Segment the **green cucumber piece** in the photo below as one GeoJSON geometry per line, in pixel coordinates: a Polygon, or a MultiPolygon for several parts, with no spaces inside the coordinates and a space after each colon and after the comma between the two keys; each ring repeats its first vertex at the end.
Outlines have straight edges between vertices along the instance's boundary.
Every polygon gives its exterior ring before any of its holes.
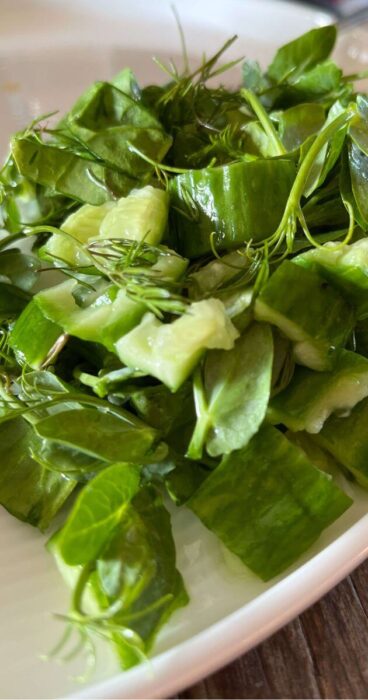
{"type": "Polygon", "coordinates": [[[191,298],[198,300],[206,296],[213,296],[218,289],[224,287],[230,283],[234,283],[239,277],[243,276],[246,271],[249,267],[249,259],[245,254],[240,251],[234,251],[210,262],[196,271],[191,273],[189,280],[190,284],[189,290],[191,298]]]}
{"type": "Polygon", "coordinates": [[[107,239],[119,238],[145,242],[152,245],[157,245],[161,241],[167,225],[169,197],[166,191],[148,185],[140,189],[133,189],[127,197],[121,198],[104,219],[100,228],[100,238],[107,239]]]}
{"type": "Polygon", "coordinates": [[[350,245],[341,247],[332,242],[326,243],[323,247],[310,250],[294,258],[293,262],[306,268],[316,271],[344,294],[345,298],[350,302],[356,311],[357,319],[363,319],[368,317],[368,240],[363,238],[350,245]]]}
{"type": "Polygon", "coordinates": [[[344,350],[339,353],[334,367],[331,372],[317,372],[301,367],[297,367],[292,380],[286,389],[274,397],[270,404],[268,418],[275,424],[282,423],[294,432],[305,430],[310,433],[318,433],[331,414],[340,411],[347,412],[368,395],[368,360],[358,354],[344,350]]]}
{"type": "MultiPolygon", "coordinates": [[[[39,292],[34,298],[36,303],[46,318],[61,326],[64,332],[82,339],[102,343],[109,351],[114,351],[114,345],[116,341],[135,327],[141,320],[147,308],[143,303],[136,302],[129,298],[125,289],[106,282],[101,281],[99,293],[87,293],[87,303],[84,307],[78,306],[74,295],[78,288],[78,282],[74,280],[69,280],[51,288],[39,292]]],[[[187,267],[188,261],[169,249],[163,247],[164,254],[151,268],[160,280],[170,280],[174,281],[182,277],[187,267]]]]}
{"type": "Polygon", "coordinates": [[[344,346],[354,326],[354,313],[352,308],[340,293],[314,271],[306,269],[289,261],[284,261],[274,272],[256,300],[255,307],[255,319],[268,322],[278,327],[294,344],[294,354],[296,362],[318,371],[325,371],[331,369],[334,363],[337,348],[344,346]]]}
{"type": "Polygon", "coordinates": [[[331,416],[324,426],[320,433],[314,436],[317,443],[326,450],[344,467],[348,470],[363,487],[368,488],[368,440],[367,436],[368,414],[368,399],[365,399],[356,405],[348,416],[331,416]]]}
{"type": "Polygon", "coordinates": [[[193,371],[204,351],[208,348],[231,349],[239,334],[227,316],[223,305],[218,299],[210,299],[193,303],[185,314],[171,323],[162,323],[151,313],[146,314],[139,325],[116,343],[116,351],[122,362],[128,366],[152,375],[161,381],[173,391],[177,390],[193,371]]]}
{"type": "Polygon", "coordinates": [[[224,457],[220,464],[207,478],[187,503],[208,529],[214,532],[241,561],[264,580],[268,580],[285,570],[290,565],[316,540],[324,529],[338,518],[352,503],[351,499],[336,486],[328,475],[318,470],[298,447],[292,444],[281,432],[270,426],[263,426],[245,447],[224,457]]]}
{"type": "Polygon", "coordinates": [[[18,318],[9,336],[9,343],[15,354],[17,361],[22,365],[27,365],[35,369],[39,369],[56,348],[57,344],[63,340],[63,329],[45,316],[33,298],[18,318]]]}
{"type": "Polygon", "coordinates": [[[109,350],[113,351],[116,340],[129,331],[139,322],[145,311],[145,306],[133,301],[127,296],[125,289],[119,289],[115,286],[107,284],[105,289],[85,308],[78,306],[74,298],[73,293],[79,285],[75,280],[69,280],[56,286],[38,293],[34,298],[36,303],[48,319],[61,326],[65,332],[81,339],[101,343],[109,350]]]}
{"type": "Polygon", "coordinates": [[[295,165],[291,160],[262,158],[251,161],[242,161],[218,167],[211,167],[200,170],[191,170],[174,178],[170,182],[172,225],[169,232],[171,246],[187,257],[194,258],[211,252],[211,234],[215,234],[213,242],[217,250],[236,248],[251,240],[259,242],[271,235],[278,227],[296,174],[295,165]]]}
{"type": "Polygon", "coordinates": [[[82,246],[77,244],[85,244],[90,240],[98,238],[101,223],[109,211],[116,205],[112,202],[106,202],[99,206],[95,206],[88,204],[84,205],[67,217],[67,218],[61,225],[61,231],[66,233],[52,234],[51,236],[43,247],[41,251],[43,257],[59,260],[75,266],[90,264],[90,260],[83,251],[82,246]]]}

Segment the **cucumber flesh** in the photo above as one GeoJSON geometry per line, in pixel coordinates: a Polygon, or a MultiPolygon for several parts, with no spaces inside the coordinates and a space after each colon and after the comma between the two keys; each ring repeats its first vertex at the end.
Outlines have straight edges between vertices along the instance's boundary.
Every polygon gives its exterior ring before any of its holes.
{"type": "Polygon", "coordinates": [[[335,350],[344,346],[354,326],[355,318],[351,305],[345,301],[342,295],[314,271],[305,269],[286,260],[273,274],[261,292],[255,304],[255,319],[268,322],[278,327],[294,344],[294,354],[296,362],[318,371],[325,371],[332,368],[335,360],[335,350]]]}
{"type": "Polygon", "coordinates": [[[291,382],[287,388],[272,399],[269,410],[268,418],[275,424],[283,424],[291,430],[296,432],[305,430],[310,433],[318,433],[331,414],[337,412],[347,413],[359,402],[368,396],[368,359],[349,351],[340,351],[332,372],[314,372],[301,366],[297,368],[291,382]]]}
{"type": "Polygon", "coordinates": [[[326,450],[344,467],[348,470],[363,487],[368,488],[368,441],[367,436],[368,414],[368,399],[364,399],[353,408],[349,416],[340,417],[336,416],[331,416],[322,429],[314,438],[320,446],[326,450]]]}
{"type": "Polygon", "coordinates": [[[95,206],[88,204],[82,206],[68,217],[61,226],[61,230],[66,233],[53,234],[42,248],[42,256],[48,258],[56,259],[71,265],[87,265],[91,263],[81,247],[74,240],[83,245],[99,237],[100,225],[107,214],[115,206],[115,202],[107,202],[99,206],[95,206]]]}
{"type": "Polygon", "coordinates": [[[167,225],[169,196],[166,191],[148,185],[144,188],[132,190],[128,196],[120,199],[115,206],[105,217],[100,228],[100,238],[105,239],[121,238],[139,241],[144,241],[149,244],[156,245],[161,241],[167,225]]]}
{"type": "Polygon", "coordinates": [[[352,304],[359,319],[368,317],[368,241],[365,237],[352,244],[340,247],[336,243],[330,242],[326,243],[322,248],[315,248],[294,258],[293,262],[307,269],[311,269],[316,271],[344,294],[345,298],[352,304]]]}
{"type": "Polygon", "coordinates": [[[227,316],[223,305],[218,299],[209,299],[191,304],[187,313],[171,323],[166,324],[162,323],[151,313],[146,314],[139,325],[116,343],[116,350],[119,357],[124,364],[149,374],[159,379],[173,391],[177,390],[188,377],[194,369],[205,349],[214,348],[231,349],[239,334],[227,316]]]}

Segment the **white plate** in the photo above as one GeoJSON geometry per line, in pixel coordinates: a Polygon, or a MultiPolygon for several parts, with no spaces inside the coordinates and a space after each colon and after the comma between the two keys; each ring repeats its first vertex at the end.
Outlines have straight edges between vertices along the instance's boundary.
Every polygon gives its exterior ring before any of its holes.
{"type": "MultiPolygon", "coordinates": [[[[39,655],[50,650],[61,633],[61,624],[53,619],[50,613],[67,609],[68,594],[43,546],[44,538],[31,528],[0,512],[0,660],[0,695],[4,698],[46,698],[66,696],[96,698],[132,698],[169,696],[226,663],[259,642],[313,602],[362,561],[368,552],[368,497],[356,487],[344,484],[355,497],[354,506],[336,523],[326,531],[316,545],[286,574],[270,584],[263,584],[242,566],[192,514],[183,509],[174,514],[173,523],[178,552],[178,565],[184,576],[191,598],[190,605],[174,615],[157,642],[151,662],[123,674],[119,673],[113,657],[107,649],[100,649],[97,671],[86,687],[71,678],[79,666],[62,666],[40,660],[39,655]]],[[[130,65],[141,80],[150,81],[161,77],[151,61],[152,54],[180,59],[178,34],[168,0],[154,2],[114,0],[0,0],[0,151],[4,152],[9,134],[40,113],[66,108],[88,83],[97,78],[107,78],[124,65],[130,65]]],[[[246,54],[266,63],[277,46],[311,27],[329,22],[329,15],[302,6],[279,2],[236,0],[175,0],[193,58],[216,49],[235,31],[240,35],[238,45],[230,50],[230,57],[246,54]]],[[[357,58],[364,63],[365,55],[353,56],[351,40],[345,40],[343,51],[355,67],[357,58]]]]}

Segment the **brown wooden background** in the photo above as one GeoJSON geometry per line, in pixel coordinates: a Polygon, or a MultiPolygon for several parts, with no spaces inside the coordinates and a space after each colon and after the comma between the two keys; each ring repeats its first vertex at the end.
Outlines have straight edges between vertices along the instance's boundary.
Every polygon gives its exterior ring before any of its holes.
{"type": "Polygon", "coordinates": [[[179,694],[177,698],[215,698],[230,699],[255,698],[259,699],[282,698],[359,698],[368,699],[368,560],[321,600],[295,620],[262,644],[222,670],[179,694]]]}

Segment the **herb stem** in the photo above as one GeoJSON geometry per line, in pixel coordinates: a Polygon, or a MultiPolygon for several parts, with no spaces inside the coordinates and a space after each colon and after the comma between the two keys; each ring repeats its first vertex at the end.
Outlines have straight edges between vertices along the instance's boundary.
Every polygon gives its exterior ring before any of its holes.
{"type": "Polygon", "coordinates": [[[187,458],[194,460],[202,459],[203,447],[209,430],[211,426],[211,422],[208,410],[203,383],[201,366],[199,366],[195,371],[193,378],[193,386],[194,398],[197,420],[188,448],[186,455],[187,458]]]}
{"type": "Polygon", "coordinates": [[[277,156],[285,155],[287,152],[272,122],[263,106],[253,91],[242,87],[241,94],[251,107],[255,113],[264,130],[271,142],[273,147],[274,155],[277,156]]]}
{"type": "MultiPolygon", "coordinates": [[[[314,163],[321,150],[328,142],[340,129],[349,124],[355,113],[351,110],[346,110],[330,123],[321,130],[303,160],[301,164],[291,189],[281,221],[276,231],[267,241],[269,245],[279,247],[280,241],[286,236],[288,244],[287,249],[289,249],[295,235],[297,219],[300,219],[300,201],[303,195],[306,184],[314,163]]],[[[310,243],[314,246],[314,239],[307,236],[310,243]]],[[[306,234],[305,228],[303,227],[304,234],[306,234]]]]}

